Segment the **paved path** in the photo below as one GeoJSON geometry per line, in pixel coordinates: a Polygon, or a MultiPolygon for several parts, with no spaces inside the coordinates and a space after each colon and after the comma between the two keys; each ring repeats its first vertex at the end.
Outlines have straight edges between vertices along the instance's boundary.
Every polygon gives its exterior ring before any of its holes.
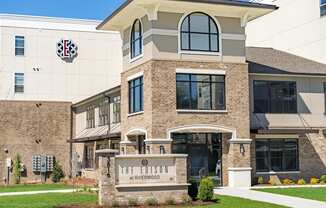
{"type": "Polygon", "coordinates": [[[326,208],[326,202],[322,202],[295,197],[281,195],[262,192],[247,189],[225,188],[218,188],[213,191],[217,194],[231,196],[249,199],[252,200],[259,201],[276,204],[294,208],[326,208]]]}
{"type": "Polygon", "coordinates": [[[0,197],[3,196],[8,196],[25,195],[32,195],[37,194],[54,193],[70,193],[76,191],[76,189],[65,189],[61,190],[50,190],[34,191],[17,192],[8,192],[0,193],[0,197]]]}

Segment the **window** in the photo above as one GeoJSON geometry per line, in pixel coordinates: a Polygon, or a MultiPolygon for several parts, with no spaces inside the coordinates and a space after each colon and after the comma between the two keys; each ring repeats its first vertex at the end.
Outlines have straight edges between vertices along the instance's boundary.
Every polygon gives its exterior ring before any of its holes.
{"type": "Polygon", "coordinates": [[[129,81],[129,113],[134,113],[138,112],[143,111],[143,77],[140,77],[133,80],[129,81]]]}
{"type": "Polygon", "coordinates": [[[15,36],[15,56],[24,56],[25,48],[25,40],[24,36],[15,36]]]}
{"type": "Polygon", "coordinates": [[[256,168],[257,172],[282,171],[298,171],[299,169],[298,141],[299,140],[293,139],[268,139],[264,140],[256,140],[256,168]]]}
{"type": "Polygon", "coordinates": [[[134,23],[132,28],[131,35],[131,59],[132,59],[142,54],[142,27],[141,23],[139,19],[137,19],[134,23]]]}
{"type": "Polygon", "coordinates": [[[100,103],[99,108],[99,126],[101,126],[108,125],[109,115],[109,103],[108,99],[105,99],[100,103]]]}
{"type": "Polygon", "coordinates": [[[86,117],[86,128],[95,128],[95,110],[93,106],[91,106],[87,108],[86,117]]]}
{"type": "Polygon", "coordinates": [[[15,73],[15,85],[14,87],[15,93],[24,93],[24,73],[15,73]]]}
{"type": "Polygon", "coordinates": [[[187,109],[200,110],[225,110],[225,76],[217,75],[206,75],[188,74],[178,73],[176,78],[177,82],[176,84],[177,88],[177,109],[182,109],[189,110],[187,109]]]}
{"type": "Polygon", "coordinates": [[[86,144],[84,150],[84,168],[92,169],[94,166],[94,149],[93,144],[89,145],[90,144],[86,144]]]}
{"type": "Polygon", "coordinates": [[[257,113],[297,113],[297,97],[296,82],[288,81],[254,81],[253,86],[254,84],[254,112],[257,113]]]}
{"type": "Polygon", "coordinates": [[[121,119],[120,106],[121,102],[120,104],[120,96],[117,96],[112,98],[112,122],[113,124],[118,123],[120,123],[121,119]]]}
{"type": "Polygon", "coordinates": [[[326,82],[324,82],[324,100],[325,112],[324,112],[326,115],[326,82]]]}
{"type": "Polygon", "coordinates": [[[203,13],[197,13],[193,13],[189,15],[183,20],[180,31],[181,50],[190,51],[216,52],[219,52],[219,31],[217,26],[214,20],[209,16],[203,13]]]}
{"type": "Polygon", "coordinates": [[[326,14],[326,0],[320,0],[320,14],[321,16],[325,16],[326,14]]]}

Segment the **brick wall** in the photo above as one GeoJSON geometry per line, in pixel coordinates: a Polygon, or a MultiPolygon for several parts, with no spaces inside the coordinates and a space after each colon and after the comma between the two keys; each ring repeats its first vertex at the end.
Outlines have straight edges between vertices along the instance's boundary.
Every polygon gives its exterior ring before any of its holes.
{"type": "Polygon", "coordinates": [[[65,102],[40,102],[18,101],[0,101],[0,171],[1,180],[5,175],[6,171],[5,164],[6,157],[14,158],[15,154],[20,154],[22,157],[22,161],[25,166],[27,171],[22,178],[22,182],[40,181],[40,176],[33,173],[32,170],[32,156],[35,154],[51,154],[55,155],[56,159],[63,167],[65,174],[69,175],[69,145],[67,141],[70,137],[71,116],[70,112],[71,103],[65,102]],[[4,154],[4,149],[8,149],[8,155],[4,154]]]}

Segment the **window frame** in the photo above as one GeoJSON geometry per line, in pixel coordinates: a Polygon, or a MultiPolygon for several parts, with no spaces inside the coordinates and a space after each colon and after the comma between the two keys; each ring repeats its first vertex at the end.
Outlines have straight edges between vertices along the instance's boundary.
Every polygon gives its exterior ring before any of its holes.
{"type": "Polygon", "coordinates": [[[320,15],[321,17],[326,16],[326,1],[324,0],[320,0],[320,15]]]}
{"type": "Polygon", "coordinates": [[[132,79],[128,81],[128,96],[129,100],[128,102],[129,114],[133,114],[143,112],[144,108],[144,81],[143,76],[139,76],[139,77],[132,79]],[[139,86],[139,98],[137,98],[139,102],[140,106],[139,105],[139,110],[135,111],[136,105],[136,101],[135,103],[136,97],[136,93],[135,89],[138,88],[139,86]],[[137,85],[135,85],[135,83],[138,79],[139,80],[139,84],[137,85]],[[132,106],[131,103],[131,99],[132,101],[132,106]],[[132,94],[131,92],[132,89],[132,94]]]}
{"type": "Polygon", "coordinates": [[[112,104],[112,119],[111,123],[114,124],[120,123],[121,121],[121,97],[119,96],[115,96],[117,97],[113,97],[112,100],[114,102],[110,103],[112,104]]]}
{"type": "Polygon", "coordinates": [[[256,171],[257,173],[272,172],[296,172],[300,171],[300,158],[299,143],[299,139],[282,138],[278,139],[256,139],[255,144],[255,163],[256,171]],[[296,168],[294,169],[286,169],[285,167],[286,163],[286,159],[285,152],[286,148],[285,147],[286,141],[296,141],[296,168]],[[271,146],[271,142],[281,141],[282,143],[281,147],[278,147],[282,149],[282,157],[281,155],[282,162],[280,170],[273,170],[272,167],[271,147],[271,146]],[[257,155],[257,142],[258,142],[261,141],[267,142],[267,165],[267,169],[262,169],[260,170],[256,167],[258,166],[257,163],[258,158],[257,155]]]}
{"type": "Polygon", "coordinates": [[[201,12],[197,11],[199,12],[193,12],[186,15],[182,18],[180,22],[178,34],[179,36],[179,51],[180,53],[211,54],[220,54],[221,48],[221,41],[220,28],[218,23],[217,20],[208,14],[201,12]],[[191,31],[191,15],[195,15],[193,14],[200,14],[208,17],[208,33],[204,32],[199,32],[191,31]],[[194,49],[191,48],[191,34],[197,34],[208,35],[208,45],[209,49],[208,50],[194,49]],[[188,45],[188,49],[184,49],[183,46],[182,34],[187,34],[188,45]],[[211,39],[213,35],[217,36],[217,41],[216,39],[217,45],[217,50],[212,50],[212,43],[211,39]],[[182,30],[183,25],[184,23],[188,18],[188,30],[182,30]],[[216,33],[210,32],[212,31],[211,26],[211,21],[216,28],[216,33]]]}
{"type": "Polygon", "coordinates": [[[253,80],[253,113],[262,114],[297,114],[298,112],[298,98],[297,83],[296,81],[292,81],[274,80],[253,80]],[[271,97],[272,91],[271,84],[274,83],[287,83],[287,84],[289,88],[290,84],[295,84],[295,108],[294,112],[288,112],[283,109],[283,111],[277,112],[272,112],[272,101],[271,97]],[[256,101],[257,100],[259,99],[256,99],[255,91],[256,83],[258,83],[259,82],[266,82],[268,86],[268,95],[264,98],[266,98],[267,106],[268,110],[265,112],[261,112],[257,111],[256,104],[257,104],[256,101]]]}
{"type": "Polygon", "coordinates": [[[85,169],[94,169],[95,156],[94,153],[95,153],[94,148],[94,144],[92,143],[88,144],[85,144],[84,149],[84,165],[83,165],[85,169]],[[92,154],[89,154],[90,153],[92,154]]]}
{"type": "Polygon", "coordinates": [[[25,74],[21,72],[16,72],[18,73],[14,73],[14,93],[17,94],[21,94],[25,92],[25,74]],[[18,78],[22,78],[22,84],[18,84],[17,81],[18,78]],[[20,91],[18,90],[19,88],[23,90],[20,91]],[[20,76],[22,77],[17,77],[20,76]]]}
{"type": "Polygon", "coordinates": [[[25,55],[25,36],[21,35],[15,35],[14,41],[16,42],[14,44],[15,48],[15,52],[14,50],[15,56],[20,57],[24,57],[25,55]],[[18,40],[23,41],[23,46],[17,46],[16,41],[20,41],[18,40]],[[18,50],[16,49],[22,49],[23,53],[22,54],[18,54],[17,52],[18,50]]]}
{"type": "Polygon", "coordinates": [[[89,106],[88,108],[87,106],[86,113],[86,129],[96,128],[95,127],[95,106],[89,106]]]}
{"type": "Polygon", "coordinates": [[[106,97],[105,99],[103,99],[99,105],[98,118],[99,116],[99,126],[104,126],[109,124],[109,101],[106,97]]]}
{"type": "Polygon", "coordinates": [[[138,59],[139,58],[141,58],[143,54],[143,27],[142,22],[138,17],[133,23],[130,34],[130,60],[131,62],[138,59]],[[138,21],[139,23],[139,27],[138,29],[140,34],[138,38],[135,39],[135,26],[138,21]],[[139,47],[140,53],[137,55],[135,55],[135,50],[134,52],[135,45],[138,40],[139,42],[139,47]]]}
{"type": "MultiPolygon", "coordinates": [[[[226,77],[225,75],[217,74],[209,74],[189,73],[176,73],[176,107],[177,111],[225,111],[226,109],[226,77]],[[198,108],[193,108],[194,104],[193,106],[192,99],[193,83],[205,83],[209,84],[210,92],[210,108],[208,109],[201,109],[197,107],[198,108]],[[189,83],[189,91],[190,95],[189,100],[189,108],[180,108],[178,104],[178,90],[177,85],[178,87],[178,82],[183,83],[189,83]],[[213,84],[217,84],[215,83],[223,84],[223,101],[224,103],[222,108],[220,109],[213,109],[213,84]],[[207,81],[193,81],[191,77],[193,76],[209,76],[209,82],[207,81]],[[189,80],[185,81],[186,80],[178,80],[177,77],[179,75],[187,75],[189,76],[189,80]],[[223,77],[223,82],[216,81],[212,81],[213,76],[219,77],[223,77]]],[[[197,96],[197,103],[198,101],[198,94],[197,96]]]]}

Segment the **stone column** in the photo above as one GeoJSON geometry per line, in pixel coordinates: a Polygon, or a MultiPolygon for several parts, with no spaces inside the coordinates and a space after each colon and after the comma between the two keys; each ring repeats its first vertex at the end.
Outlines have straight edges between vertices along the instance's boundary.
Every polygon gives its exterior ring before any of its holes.
{"type": "Polygon", "coordinates": [[[115,192],[116,194],[115,187],[115,173],[114,169],[115,165],[115,158],[113,157],[111,158],[99,156],[99,204],[102,205],[110,205],[110,204],[115,197],[115,192]]]}
{"type": "Polygon", "coordinates": [[[229,145],[228,166],[228,183],[229,187],[250,187],[251,185],[251,173],[252,167],[251,169],[250,154],[251,154],[250,149],[251,139],[231,139],[230,141],[229,139],[230,147],[229,145]]]}

